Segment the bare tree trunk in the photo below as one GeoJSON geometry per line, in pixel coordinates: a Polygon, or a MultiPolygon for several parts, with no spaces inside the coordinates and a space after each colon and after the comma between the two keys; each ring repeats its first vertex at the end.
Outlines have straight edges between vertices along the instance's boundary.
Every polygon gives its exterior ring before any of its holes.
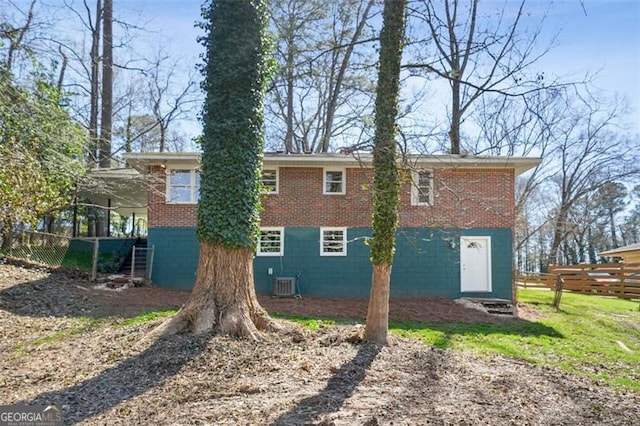
{"type": "Polygon", "coordinates": [[[202,242],[200,252],[200,260],[194,289],[188,303],[182,308],[170,322],[159,330],[162,334],[170,334],[188,331],[197,335],[214,329],[221,333],[241,337],[247,337],[258,340],[258,330],[272,330],[277,328],[264,309],[260,307],[255,292],[253,274],[253,250],[248,248],[229,248],[202,242]]]}
{"type": "Polygon", "coordinates": [[[112,126],[113,104],[113,35],[112,31],[113,19],[113,0],[105,0],[103,16],[103,27],[104,31],[103,38],[102,89],[102,104],[99,159],[99,166],[102,168],[108,168],[111,164],[111,140],[112,126]]]}
{"type": "Polygon", "coordinates": [[[2,243],[1,248],[4,252],[11,248],[12,240],[12,230],[13,224],[8,220],[4,220],[1,224],[1,233],[2,243]]]}
{"type": "Polygon", "coordinates": [[[616,232],[616,227],[614,213],[611,209],[609,212],[609,220],[611,231],[612,242],[613,246],[612,248],[614,248],[618,247],[618,240],[616,232]]]}
{"type": "Polygon", "coordinates": [[[289,38],[287,57],[287,72],[286,76],[287,82],[287,104],[286,127],[285,142],[284,140],[285,149],[285,153],[293,153],[293,139],[294,103],[294,63],[293,65],[294,57],[292,48],[294,41],[289,38]]]}
{"type": "Polygon", "coordinates": [[[332,132],[334,117],[337,109],[340,93],[345,76],[355,44],[359,40],[368,18],[370,10],[374,4],[374,0],[370,0],[367,4],[349,45],[346,49],[339,71],[335,79],[335,83],[331,89],[322,138],[318,148],[318,152],[328,152],[330,145],[330,141],[332,132]]]}
{"type": "Polygon", "coordinates": [[[372,284],[371,293],[368,306],[366,322],[366,337],[369,341],[387,343],[389,307],[390,285],[390,279],[392,267],[390,264],[373,265],[372,284]]]}
{"type": "Polygon", "coordinates": [[[59,74],[57,85],[57,89],[61,91],[64,80],[65,74],[68,64],[68,57],[63,51],[61,47],[59,47],[59,52],[62,58],[62,62],[59,74]]]}
{"type": "Polygon", "coordinates": [[[99,75],[100,77],[100,61],[101,61],[99,48],[100,44],[101,25],[102,13],[102,7],[101,0],[96,0],[96,13],[95,22],[92,31],[92,45],[90,54],[91,58],[91,77],[90,100],[89,135],[91,150],[89,161],[91,166],[95,166],[98,155],[98,119],[100,92],[99,75]]]}
{"type": "Polygon", "coordinates": [[[24,26],[18,31],[18,35],[15,39],[10,41],[8,48],[6,63],[6,70],[10,72],[12,67],[13,61],[14,53],[22,47],[22,42],[26,33],[29,31],[34,14],[34,7],[37,0],[32,0],[29,9],[26,21],[24,26]]]}
{"type": "Polygon", "coordinates": [[[548,261],[548,265],[554,264],[558,264],[558,254],[560,246],[564,240],[565,234],[565,227],[567,219],[568,209],[563,207],[559,212],[555,222],[552,244],[550,249],[548,261]]]}
{"type": "Polygon", "coordinates": [[[159,122],[160,137],[159,152],[165,152],[166,148],[166,135],[167,131],[166,127],[163,122],[159,122]]]}
{"type": "Polygon", "coordinates": [[[451,147],[451,154],[460,154],[460,128],[461,120],[460,95],[460,79],[455,79],[451,81],[452,87],[452,114],[449,134],[451,147]]]}

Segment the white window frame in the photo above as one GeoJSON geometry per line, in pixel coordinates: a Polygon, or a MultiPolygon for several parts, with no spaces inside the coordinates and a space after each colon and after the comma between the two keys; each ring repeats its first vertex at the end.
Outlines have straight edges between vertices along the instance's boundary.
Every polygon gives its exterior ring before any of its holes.
{"type": "Polygon", "coordinates": [[[199,199],[199,192],[200,186],[196,184],[196,174],[200,174],[200,170],[196,169],[183,168],[179,167],[172,168],[166,168],[166,204],[197,204],[199,199]],[[190,176],[189,182],[190,198],[188,201],[176,201],[172,200],[171,195],[171,188],[172,190],[171,179],[173,172],[189,172],[190,176]]]}
{"type": "Polygon", "coordinates": [[[273,256],[284,256],[284,227],[260,227],[260,235],[258,239],[258,244],[256,250],[256,256],[262,256],[266,257],[273,256]],[[278,231],[280,235],[280,246],[278,252],[262,252],[262,232],[269,232],[271,231],[278,231]]]}
{"type": "MultiPolygon", "coordinates": [[[[279,167],[263,167],[263,172],[267,170],[275,170],[275,179],[276,181],[274,189],[271,191],[267,189],[267,186],[265,186],[263,181],[263,187],[265,188],[264,193],[267,194],[278,194],[279,192],[279,167]]],[[[263,178],[261,175],[261,180],[263,180],[263,178]]]]}
{"type": "Polygon", "coordinates": [[[411,205],[416,206],[428,206],[433,205],[433,197],[434,177],[433,170],[429,169],[424,169],[420,170],[416,170],[412,171],[411,194],[411,205]],[[419,199],[420,192],[419,189],[419,174],[422,172],[426,172],[430,174],[429,185],[429,198],[427,202],[421,201],[419,199]]]}
{"type": "Polygon", "coordinates": [[[321,227],[320,230],[320,256],[347,256],[347,227],[321,227]],[[340,252],[324,252],[325,238],[325,233],[333,231],[343,231],[343,240],[342,238],[343,250],[340,252]]]}
{"type": "Polygon", "coordinates": [[[344,195],[346,192],[346,169],[338,167],[324,167],[323,170],[323,194],[328,195],[344,195]],[[339,172],[342,174],[341,187],[341,192],[333,192],[327,191],[327,184],[329,183],[327,180],[327,172],[339,172]]]}

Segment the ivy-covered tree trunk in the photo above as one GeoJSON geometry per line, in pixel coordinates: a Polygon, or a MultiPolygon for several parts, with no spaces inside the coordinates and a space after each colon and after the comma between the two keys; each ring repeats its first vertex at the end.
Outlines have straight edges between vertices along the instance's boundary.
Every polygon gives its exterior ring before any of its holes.
{"type": "Polygon", "coordinates": [[[195,286],[189,301],[173,319],[167,328],[167,332],[189,331],[199,333],[215,330],[227,334],[257,339],[259,330],[270,329],[273,325],[268,315],[260,306],[255,294],[253,274],[253,257],[259,231],[259,212],[260,180],[263,149],[263,101],[266,81],[270,66],[266,38],[267,17],[265,0],[216,0],[203,10],[208,34],[205,44],[207,49],[204,87],[206,91],[206,100],[203,112],[203,150],[197,235],[201,245],[195,286]]]}
{"type": "Polygon", "coordinates": [[[397,111],[397,101],[399,89],[400,65],[402,53],[402,41],[404,33],[406,0],[385,0],[383,14],[383,26],[380,37],[380,59],[375,108],[374,171],[374,192],[373,237],[371,241],[371,261],[373,265],[372,285],[366,322],[365,335],[367,340],[382,344],[387,344],[390,283],[390,278],[395,248],[395,234],[398,220],[397,209],[399,196],[398,169],[396,159],[395,126],[397,111]]]}

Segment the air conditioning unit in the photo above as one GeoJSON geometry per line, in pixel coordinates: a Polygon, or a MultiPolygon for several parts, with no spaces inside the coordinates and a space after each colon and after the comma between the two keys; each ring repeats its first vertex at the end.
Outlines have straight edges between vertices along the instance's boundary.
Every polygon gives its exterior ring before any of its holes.
{"type": "Polygon", "coordinates": [[[272,292],[274,296],[295,296],[295,277],[273,277],[272,292]]]}

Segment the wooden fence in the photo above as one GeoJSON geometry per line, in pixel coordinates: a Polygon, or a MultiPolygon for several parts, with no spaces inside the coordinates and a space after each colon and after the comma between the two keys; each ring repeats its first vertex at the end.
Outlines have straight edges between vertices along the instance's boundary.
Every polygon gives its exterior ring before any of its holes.
{"type": "Polygon", "coordinates": [[[594,264],[560,265],[550,266],[548,274],[537,274],[517,273],[516,282],[519,286],[527,288],[552,288],[557,277],[562,280],[564,290],[566,290],[588,294],[594,294],[634,299],[640,299],[640,263],[632,264],[594,264]]]}
{"type": "Polygon", "coordinates": [[[528,288],[552,288],[554,279],[552,274],[537,273],[529,272],[517,272],[515,279],[516,283],[519,287],[528,288]]]}

